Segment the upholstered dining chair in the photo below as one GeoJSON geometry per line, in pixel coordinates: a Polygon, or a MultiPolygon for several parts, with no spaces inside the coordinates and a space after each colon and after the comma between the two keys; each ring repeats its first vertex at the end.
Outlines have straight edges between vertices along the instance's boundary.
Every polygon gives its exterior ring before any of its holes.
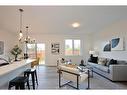
{"type": "Polygon", "coordinates": [[[82,72],[76,67],[67,66],[63,65],[59,66],[59,88],[64,87],[62,86],[68,85],[74,88],[79,89],[79,84],[80,84],[87,79],[87,88],[85,89],[89,89],[90,87],[89,71],[89,69],[86,69],[82,72]],[[64,84],[61,84],[62,80],[62,79],[67,80],[68,80],[68,82],[64,84]],[[72,82],[76,82],[77,86],[76,87],[72,85],[69,84],[72,82]]]}
{"type": "Polygon", "coordinates": [[[31,67],[32,68],[36,66],[39,66],[39,62],[40,58],[37,58],[36,61],[32,62],[31,67]]]}

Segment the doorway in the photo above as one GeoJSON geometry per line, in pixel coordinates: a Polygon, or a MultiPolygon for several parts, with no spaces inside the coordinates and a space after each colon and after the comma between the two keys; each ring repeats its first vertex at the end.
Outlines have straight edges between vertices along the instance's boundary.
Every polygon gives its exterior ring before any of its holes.
{"type": "Polygon", "coordinates": [[[37,43],[37,58],[41,59],[39,61],[39,65],[45,65],[45,43],[37,43]]]}

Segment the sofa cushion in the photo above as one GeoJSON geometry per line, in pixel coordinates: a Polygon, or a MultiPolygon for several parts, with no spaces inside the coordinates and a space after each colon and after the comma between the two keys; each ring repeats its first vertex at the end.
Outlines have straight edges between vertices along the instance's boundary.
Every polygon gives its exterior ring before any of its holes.
{"type": "Polygon", "coordinates": [[[102,71],[105,72],[109,73],[109,68],[106,66],[99,65],[95,68],[97,68],[102,71]]]}
{"type": "Polygon", "coordinates": [[[106,66],[104,66],[90,62],[87,63],[94,68],[96,68],[104,72],[110,73],[109,72],[109,68],[106,66]]]}
{"type": "Polygon", "coordinates": [[[92,62],[88,62],[88,66],[89,65],[93,67],[96,67],[98,64],[92,62]]]}
{"type": "Polygon", "coordinates": [[[127,65],[127,62],[125,61],[119,60],[118,59],[117,64],[123,65],[127,65]]]}

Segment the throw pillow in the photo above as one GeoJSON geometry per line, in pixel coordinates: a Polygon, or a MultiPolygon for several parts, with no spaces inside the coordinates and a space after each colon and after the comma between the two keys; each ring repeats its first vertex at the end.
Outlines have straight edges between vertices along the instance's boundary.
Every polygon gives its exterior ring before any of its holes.
{"type": "Polygon", "coordinates": [[[108,68],[110,65],[117,64],[117,60],[112,59],[108,62],[107,63],[108,68]]]}
{"type": "Polygon", "coordinates": [[[99,58],[98,63],[99,64],[105,66],[107,62],[107,59],[105,58],[99,58]]]}
{"type": "Polygon", "coordinates": [[[97,63],[98,59],[98,57],[93,57],[91,58],[93,63],[97,63]]]}
{"type": "Polygon", "coordinates": [[[89,57],[88,62],[92,62],[92,59],[90,58],[89,57]]]}
{"type": "Polygon", "coordinates": [[[117,64],[117,60],[114,60],[114,64],[117,64]]]}

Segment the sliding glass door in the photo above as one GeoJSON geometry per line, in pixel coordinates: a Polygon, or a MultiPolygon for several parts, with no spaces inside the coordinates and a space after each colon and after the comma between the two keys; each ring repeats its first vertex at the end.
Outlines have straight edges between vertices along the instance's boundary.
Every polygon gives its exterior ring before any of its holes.
{"type": "Polygon", "coordinates": [[[27,53],[29,58],[37,58],[37,44],[27,44],[27,53]]]}
{"type": "Polygon", "coordinates": [[[45,44],[43,43],[38,43],[37,46],[37,56],[40,60],[39,63],[40,65],[44,65],[45,63],[45,44]]]}
{"type": "Polygon", "coordinates": [[[39,58],[39,63],[40,65],[44,65],[45,63],[45,44],[43,43],[39,43],[35,44],[27,44],[27,53],[30,59],[31,58],[39,58]]]}

